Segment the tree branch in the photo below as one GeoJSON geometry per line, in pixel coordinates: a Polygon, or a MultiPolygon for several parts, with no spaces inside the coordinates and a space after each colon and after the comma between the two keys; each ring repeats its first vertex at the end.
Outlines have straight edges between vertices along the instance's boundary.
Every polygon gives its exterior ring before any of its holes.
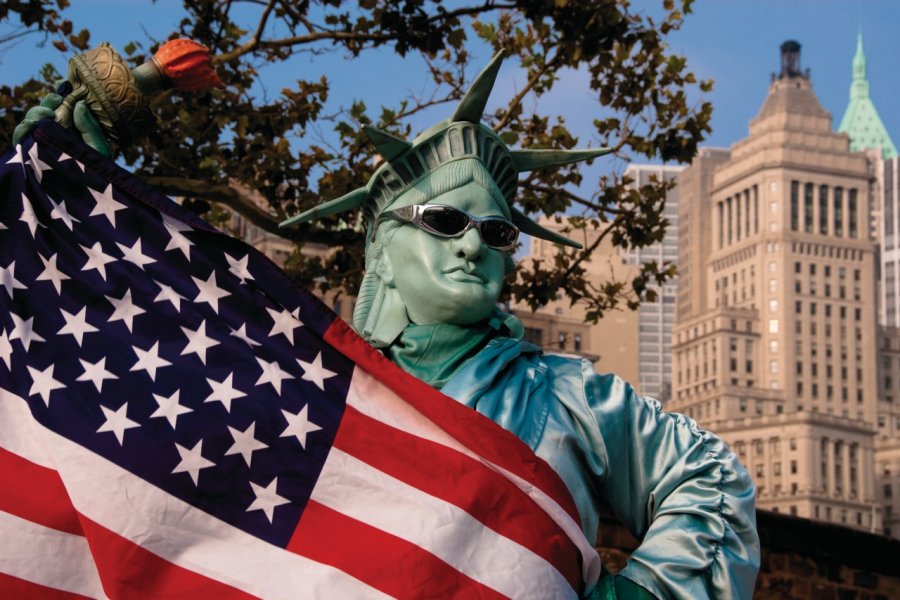
{"type": "Polygon", "coordinates": [[[534,86],[543,75],[554,65],[559,56],[557,53],[551,60],[545,62],[543,66],[535,72],[526,84],[512,100],[503,117],[492,128],[496,131],[502,130],[507,124],[515,107],[520,104],[524,97],[534,86]]]}
{"type": "Polygon", "coordinates": [[[270,0],[263,11],[256,30],[251,39],[231,52],[213,58],[213,64],[228,62],[233,59],[253,51],[258,47],[262,39],[262,35],[270,15],[275,5],[277,0],[270,0]]]}
{"type": "Polygon", "coordinates": [[[231,209],[247,219],[250,223],[271,234],[299,243],[317,243],[333,246],[339,246],[351,244],[359,239],[359,234],[351,230],[329,231],[318,229],[301,230],[296,228],[279,229],[279,218],[260,207],[260,194],[255,190],[239,185],[232,185],[204,180],[165,176],[143,176],[144,181],[160,189],[164,194],[172,196],[191,196],[218,203],[231,209]]]}

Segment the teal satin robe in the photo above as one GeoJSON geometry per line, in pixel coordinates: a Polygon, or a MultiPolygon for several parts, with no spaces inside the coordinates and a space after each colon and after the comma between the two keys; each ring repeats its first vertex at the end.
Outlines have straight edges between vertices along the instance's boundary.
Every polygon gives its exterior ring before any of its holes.
{"type": "Polygon", "coordinates": [[[441,388],[444,393],[473,408],[517,435],[558,472],[576,501],[585,535],[595,542],[598,525],[598,507],[605,498],[618,516],[642,542],[620,574],[660,597],[689,600],[751,598],[759,563],[759,541],[755,523],[755,491],[749,476],[730,449],[717,437],[704,431],[686,416],[663,413],[657,401],[638,397],[630,386],[614,375],[598,375],[588,361],[576,357],[546,354],[527,342],[506,337],[494,337],[474,356],[465,360],[441,388]]]}

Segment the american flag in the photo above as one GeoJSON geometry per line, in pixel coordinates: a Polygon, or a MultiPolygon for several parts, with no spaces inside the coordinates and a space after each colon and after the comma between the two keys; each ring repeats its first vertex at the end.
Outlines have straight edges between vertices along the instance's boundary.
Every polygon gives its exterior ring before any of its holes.
{"type": "Polygon", "coordinates": [[[574,598],[597,581],[600,560],[580,530],[575,506],[559,477],[511,433],[401,371],[357,336],[323,304],[295,286],[259,252],[213,228],[89,148],[53,122],[42,122],[32,136],[0,160],[0,511],[0,597],[189,598],[421,598],[574,598]]]}

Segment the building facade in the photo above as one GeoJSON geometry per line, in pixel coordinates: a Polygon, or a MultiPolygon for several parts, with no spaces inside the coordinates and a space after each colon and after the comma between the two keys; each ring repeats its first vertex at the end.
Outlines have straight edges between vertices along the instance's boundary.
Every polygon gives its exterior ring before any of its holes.
{"type": "MultiPolygon", "coordinates": [[[[547,351],[580,355],[590,360],[598,371],[615,373],[637,386],[639,367],[638,312],[625,309],[609,311],[595,324],[585,322],[586,311],[582,305],[572,305],[560,290],[551,302],[534,312],[525,303],[513,304],[508,308],[524,323],[526,339],[540,346],[547,351]]],[[[628,264],[621,252],[612,245],[608,237],[600,241],[592,256],[592,260],[585,264],[586,277],[594,281],[630,281],[637,273],[637,267],[628,264]]],[[[526,269],[532,260],[552,265],[557,251],[556,245],[548,241],[532,237],[528,255],[521,262],[526,269]]],[[[542,219],[541,226],[562,232],[563,226],[550,219],[542,219]]],[[[588,246],[594,243],[600,232],[593,232],[583,243],[588,246]]]]}
{"type": "Polygon", "coordinates": [[[847,134],[832,132],[831,117],[815,97],[809,72],[800,69],[800,44],[787,41],[781,48],[781,72],[774,76],[759,114],[750,123],[749,136],[733,145],[727,158],[721,154],[703,186],[704,155],[681,176],[699,183],[682,190],[682,204],[701,206],[684,227],[711,232],[707,239],[692,235],[686,241],[679,261],[689,265],[691,277],[679,288],[679,317],[673,341],[673,398],[669,409],[686,413],[720,435],[739,453],[758,486],[758,507],[871,531],[882,531],[881,508],[874,484],[875,425],[878,408],[876,304],[875,300],[876,246],[870,235],[870,168],[864,154],[852,152],[847,134]],[[699,268],[705,269],[705,284],[697,285],[699,268]]]}
{"type": "MultiPolygon", "coordinates": [[[[678,277],[674,277],[660,286],[654,284],[648,287],[656,292],[656,300],[642,302],[638,309],[638,379],[634,382],[642,395],[653,397],[665,404],[671,398],[671,339],[675,317],[678,277]]],[[[623,253],[626,263],[639,268],[642,263],[654,261],[661,265],[677,263],[678,257],[680,188],[677,186],[667,193],[662,214],[669,223],[662,242],[643,248],[632,249],[623,253]]],[[[684,166],[630,165],[623,174],[632,180],[631,185],[637,189],[653,181],[672,181],[683,170],[684,166]]]]}

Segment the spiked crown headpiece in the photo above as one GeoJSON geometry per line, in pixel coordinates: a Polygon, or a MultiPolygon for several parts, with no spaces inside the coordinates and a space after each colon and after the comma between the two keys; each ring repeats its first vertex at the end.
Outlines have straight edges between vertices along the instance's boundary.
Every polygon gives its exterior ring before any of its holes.
{"type": "Polygon", "coordinates": [[[475,158],[484,165],[505,198],[512,222],[524,233],[553,242],[580,248],[578,243],[539,225],[513,206],[517,185],[518,173],[546,167],[560,166],[603,155],[613,151],[608,148],[577,150],[510,150],[497,134],[480,122],[503,58],[502,50],[494,56],[488,65],[478,76],[450,119],[440,122],[415,138],[411,143],[373,127],[365,126],[364,132],[377,149],[383,161],[366,185],[290,218],[281,223],[282,227],[312,220],[361,207],[371,239],[372,228],[378,217],[396,198],[443,165],[463,158],[475,158]]]}

